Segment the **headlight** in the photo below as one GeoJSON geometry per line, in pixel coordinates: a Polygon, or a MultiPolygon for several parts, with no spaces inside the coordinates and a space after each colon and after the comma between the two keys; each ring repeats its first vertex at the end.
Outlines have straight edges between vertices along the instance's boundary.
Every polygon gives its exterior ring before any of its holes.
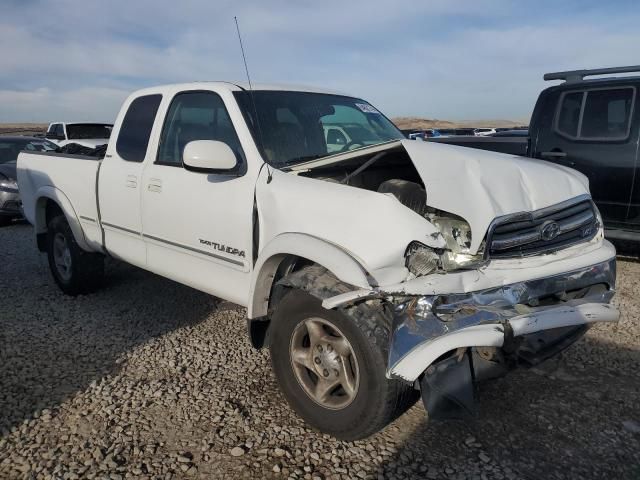
{"type": "Polygon", "coordinates": [[[436,271],[441,264],[440,259],[440,255],[434,250],[419,242],[413,241],[408,247],[405,253],[405,264],[408,270],[417,277],[427,275],[436,271]]]}
{"type": "Polygon", "coordinates": [[[18,192],[18,188],[17,181],[13,179],[9,179],[9,178],[5,176],[0,174],[0,191],[10,192],[12,193],[16,193],[18,192]]]}
{"type": "Polygon", "coordinates": [[[483,253],[471,254],[469,250],[471,243],[472,233],[469,225],[465,220],[448,217],[435,217],[432,221],[438,228],[441,232],[446,242],[447,248],[441,256],[442,261],[442,265],[445,270],[453,270],[461,268],[468,268],[476,265],[483,260],[483,253]]]}
{"type": "Polygon", "coordinates": [[[471,240],[472,236],[470,227],[466,221],[456,218],[435,216],[429,219],[440,231],[446,243],[446,249],[433,249],[417,241],[412,242],[408,247],[405,253],[405,264],[408,270],[417,277],[440,271],[449,271],[468,268],[476,268],[484,261],[482,246],[476,254],[470,254],[471,240]]]}
{"type": "Polygon", "coordinates": [[[602,217],[600,212],[595,203],[594,201],[593,203],[592,203],[596,218],[596,227],[597,231],[596,235],[601,235],[603,238],[604,234],[604,225],[602,217]]]}

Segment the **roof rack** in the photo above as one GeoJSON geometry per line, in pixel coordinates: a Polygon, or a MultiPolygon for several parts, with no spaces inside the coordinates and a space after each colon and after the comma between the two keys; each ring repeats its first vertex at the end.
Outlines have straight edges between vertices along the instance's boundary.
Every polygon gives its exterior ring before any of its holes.
{"type": "Polygon", "coordinates": [[[640,72],[640,65],[629,66],[605,68],[576,70],[548,73],[544,74],[543,78],[545,81],[554,80],[564,80],[567,82],[579,82],[584,80],[584,77],[589,76],[610,74],[621,73],[640,72]]]}

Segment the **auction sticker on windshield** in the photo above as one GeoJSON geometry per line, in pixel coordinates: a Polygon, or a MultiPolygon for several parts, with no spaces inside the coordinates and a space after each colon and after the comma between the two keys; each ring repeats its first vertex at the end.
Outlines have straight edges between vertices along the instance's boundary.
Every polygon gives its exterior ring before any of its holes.
{"type": "Polygon", "coordinates": [[[368,104],[362,103],[355,103],[355,104],[362,112],[367,113],[379,114],[380,112],[378,111],[372,106],[368,104]]]}

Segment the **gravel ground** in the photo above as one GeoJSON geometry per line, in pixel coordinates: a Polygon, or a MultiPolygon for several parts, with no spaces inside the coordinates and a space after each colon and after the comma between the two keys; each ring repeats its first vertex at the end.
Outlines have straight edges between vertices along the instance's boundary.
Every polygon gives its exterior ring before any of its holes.
{"type": "Polygon", "coordinates": [[[536,371],[518,371],[481,389],[481,416],[469,422],[428,423],[419,404],[382,432],[364,441],[344,443],[308,429],[283,402],[270,369],[267,351],[253,351],[247,340],[243,309],[159,277],[115,262],[107,263],[108,285],[95,295],[70,298],[61,294],[50,278],[45,256],[37,253],[30,226],[22,224],[0,229],[0,285],[3,296],[0,306],[0,478],[247,478],[350,479],[354,478],[545,479],[576,478],[640,478],[640,329],[637,319],[640,312],[640,263],[620,261],[618,303],[624,313],[620,324],[596,327],[561,358],[536,371]]]}

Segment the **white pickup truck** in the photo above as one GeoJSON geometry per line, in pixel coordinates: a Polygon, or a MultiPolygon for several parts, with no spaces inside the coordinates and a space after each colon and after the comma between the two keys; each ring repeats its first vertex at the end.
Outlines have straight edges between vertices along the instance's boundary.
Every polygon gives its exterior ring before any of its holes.
{"type": "Polygon", "coordinates": [[[18,177],[26,218],[34,225],[39,249],[47,253],[54,280],[67,295],[86,294],[100,285],[105,255],[118,259],[246,307],[250,339],[255,347],[269,346],[275,375],[289,404],[310,424],[341,439],[358,439],[378,431],[414,403],[420,395],[430,416],[445,418],[474,412],[475,385],[519,366],[533,366],[569,346],[595,322],[617,322],[618,312],[609,304],[615,289],[615,248],[604,239],[600,216],[590,197],[586,178],[576,171],[542,161],[453,146],[404,140],[402,134],[384,115],[364,100],[336,93],[260,85],[251,91],[232,83],[204,82],[148,88],[131,95],[120,110],[104,159],[55,153],[22,152],[18,161],[18,177]],[[325,126],[347,125],[354,136],[338,151],[328,151],[325,126]]]}
{"type": "Polygon", "coordinates": [[[90,148],[95,148],[99,146],[107,144],[112,130],[113,125],[103,123],[57,122],[50,124],[45,135],[47,139],[61,147],[70,144],[75,144],[90,148]]]}

